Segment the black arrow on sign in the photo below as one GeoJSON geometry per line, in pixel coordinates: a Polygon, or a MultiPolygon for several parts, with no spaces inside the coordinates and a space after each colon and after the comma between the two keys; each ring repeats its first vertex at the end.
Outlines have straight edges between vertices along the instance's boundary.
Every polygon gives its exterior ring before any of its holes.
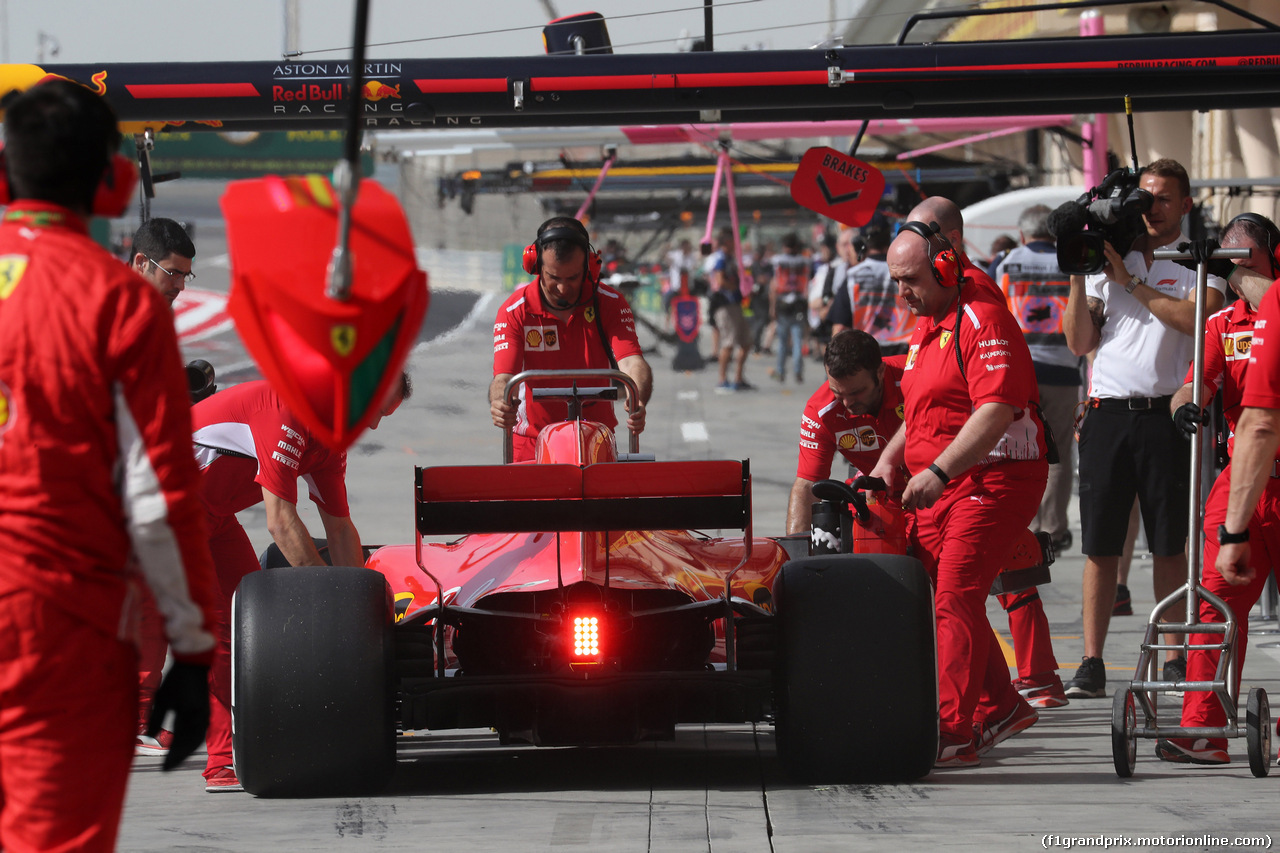
{"type": "Polygon", "coordinates": [[[862,191],[861,188],[850,193],[846,193],[839,195],[833,195],[829,189],[821,173],[816,176],[816,182],[828,205],[831,206],[853,200],[859,197],[862,191]]]}

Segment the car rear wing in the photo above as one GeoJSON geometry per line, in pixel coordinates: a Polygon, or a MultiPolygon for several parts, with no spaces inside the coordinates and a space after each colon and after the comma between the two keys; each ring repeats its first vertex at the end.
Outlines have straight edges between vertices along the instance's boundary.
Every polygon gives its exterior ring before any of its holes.
{"type": "Polygon", "coordinates": [[[479,533],[601,531],[676,529],[742,529],[750,540],[751,516],[749,461],[698,461],[596,463],[588,466],[562,465],[445,466],[415,469],[416,523],[419,536],[479,533]]]}

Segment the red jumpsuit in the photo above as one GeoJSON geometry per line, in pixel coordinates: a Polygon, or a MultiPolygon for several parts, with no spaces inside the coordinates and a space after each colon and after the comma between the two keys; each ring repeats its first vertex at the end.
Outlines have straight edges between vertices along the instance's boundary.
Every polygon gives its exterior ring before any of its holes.
{"type": "Polygon", "coordinates": [[[1007,717],[1021,699],[1012,685],[997,641],[985,614],[985,602],[996,575],[1012,556],[1015,537],[1029,525],[1039,504],[1047,478],[1045,433],[1032,404],[1039,402],[1034,370],[1022,333],[995,288],[969,284],[961,288],[959,323],[954,309],[939,320],[921,316],[913,335],[903,379],[906,430],[905,463],[911,473],[923,472],[954,439],[974,411],[990,401],[1012,405],[1019,413],[986,459],[967,471],[950,472],[950,482],[935,505],[916,512],[917,552],[935,582],[941,732],[954,740],[972,740],[974,722],[1007,717]]]}
{"type": "MultiPolygon", "coordinates": [[[[1280,553],[1280,459],[1272,465],[1271,476],[1249,523],[1251,563],[1256,575],[1248,585],[1239,586],[1228,584],[1215,567],[1218,551],[1217,530],[1226,518],[1232,469],[1230,463],[1215,481],[1206,504],[1204,523],[1205,543],[1201,574],[1203,586],[1224,600],[1233,611],[1238,626],[1236,687],[1244,664],[1250,610],[1257,601],[1280,553]]],[[[1280,372],[1251,368],[1255,342],[1260,355],[1263,350],[1261,334],[1254,340],[1254,327],[1259,317],[1243,299],[1211,316],[1206,324],[1203,369],[1203,399],[1208,400],[1221,388],[1231,447],[1242,405],[1280,409],[1280,372]],[[1251,378],[1246,392],[1246,374],[1251,378]]],[[[1219,701],[1208,691],[1187,691],[1183,698],[1182,726],[1210,727],[1225,726],[1226,716],[1219,701]]],[[[1192,650],[1187,657],[1187,681],[1213,681],[1220,653],[1192,650]]],[[[1205,623],[1222,621],[1217,611],[1202,599],[1198,618],[1205,623]]],[[[1221,643],[1221,635],[1193,634],[1190,643],[1221,643]]],[[[1226,750],[1226,738],[1209,739],[1214,747],[1226,750]]],[[[1186,382],[1194,380],[1194,367],[1188,370],[1186,382]]],[[[1275,308],[1274,287],[1267,297],[1275,308]]]]}
{"type": "MultiPolygon", "coordinates": [[[[562,321],[545,307],[539,281],[535,279],[515,291],[500,307],[494,324],[494,375],[515,374],[525,370],[574,369],[607,369],[611,366],[600,336],[601,325],[616,362],[641,353],[631,309],[623,296],[607,286],[597,284],[595,296],[574,308],[567,321],[562,321]]],[[[513,433],[513,461],[524,461],[533,459],[536,436],[542,427],[564,419],[566,410],[562,402],[539,402],[528,398],[526,385],[521,388],[517,420],[513,433]]],[[[617,423],[611,402],[595,401],[584,405],[583,417],[615,428],[617,423]]],[[[531,383],[533,387],[554,387],[563,383],[545,380],[531,383]]]]}
{"type": "Polygon", "coordinates": [[[0,774],[0,848],[9,851],[113,851],[134,747],[137,694],[135,632],[139,582],[145,580],[154,595],[177,659],[208,664],[214,640],[203,624],[214,581],[198,493],[199,476],[190,451],[191,420],[186,384],[169,307],[154,288],[89,239],[85,224],[69,211],[46,203],[18,200],[7,209],[0,227],[0,465],[0,774]]]}
{"type": "Polygon", "coordinates": [[[211,719],[207,739],[208,758],[204,774],[206,778],[232,763],[230,712],[230,599],[242,577],[259,568],[258,557],[234,514],[262,502],[264,489],[285,501],[296,504],[298,478],[305,480],[312,500],[329,516],[349,517],[345,480],[346,454],[335,453],[313,438],[264,381],[244,383],[216,393],[193,408],[195,452],[203,475],[200,496],[207,514],[212,554],[218,582],[212,623],[218,643],[210,676],[211,719]]]}

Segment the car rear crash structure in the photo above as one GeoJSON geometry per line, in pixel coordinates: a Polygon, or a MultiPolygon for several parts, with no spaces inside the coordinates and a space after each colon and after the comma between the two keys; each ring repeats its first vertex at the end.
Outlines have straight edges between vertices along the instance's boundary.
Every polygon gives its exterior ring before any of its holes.
{"type": "MultiPolygon", "coordinates": [[[[673,737],[677,723],[775,722],[781,758],[795,778],[818,781],[907,780],[929,772],[937,749],[937,710],[932,595],[923,567],[911,557],[839,555],[790,559],[779,540],[752,536],[750,465],[736,460],[661,462],[618,453],[609,429],[578,417],[543,429],[534,464],[418,468],[415,473],[417,542],[375,550],[367,567],[284,568],[254,573],[241,582],[233,603],[233,723],[237,773],[246,790],[259,796],[374,791],[388,780],[394,763],[396,730],[492,727],[502,741],[547,745],[624,743],[673,737]],[[869,659],[848,654],[869,636],[883,649],[869,659]],[[446,543],[424,541],[424,536],[461,533],[463,537],[446,543]],[[737,536],[708,537],[695,528],[737,531],[737,536]]],[[[569,386],[532,392],[566,399],[574,416],[582,400],[617,396],[614,388],[569,386]]],[[[620,381],[636,399],[631,379],[613,370],[556,375],[569,380],[620,381]]],[[[527,372],[511,383],[544,379],[553,372],[527,372]]]]}

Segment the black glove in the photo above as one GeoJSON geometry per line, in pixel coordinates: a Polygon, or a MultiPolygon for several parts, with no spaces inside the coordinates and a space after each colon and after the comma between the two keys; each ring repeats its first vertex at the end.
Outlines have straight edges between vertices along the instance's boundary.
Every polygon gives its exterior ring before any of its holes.
{"type": "Polygon", "coordinates": [[[146,731],[147,736],[154,737],[160,732],[166,713],[172,709],[175,715],[172,743],[163,761],[163,769],[167,771],[175,768],[194,752],[204,741],[210,718],[208,691],[208,666],[179,662],[175,661],[156,692],[146,731]]]}
{"type": "Polygon", "coordinates": [[[1187,403],[1177,409],[1173,416],[1175,426],[1188,440],[1196,437],[1198,425],[1207,425],[1210,419],[1208,412],[1202,410],[1193,403],[1187,403]]]}

